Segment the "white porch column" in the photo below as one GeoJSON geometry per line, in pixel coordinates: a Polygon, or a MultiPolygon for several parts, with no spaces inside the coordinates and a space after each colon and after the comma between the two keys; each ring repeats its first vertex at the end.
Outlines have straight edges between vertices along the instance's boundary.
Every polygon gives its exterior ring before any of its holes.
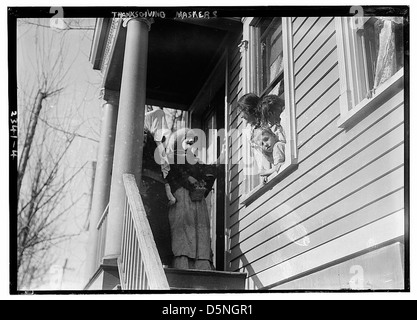
{"type": "Polygon", "coordinates": [[[93,193],[92,203],[90,215],[90,219],[86,273],[87,281],[92,277],[97,270],[97,263],[98,234],[97,225],[109,202],[111,179],[111,172],[113,163],[114,149],[116,131],[117,117],[119,101],[119,92],[103,89],[102,97],[105,102],[102,108],[102,118],[100,140],[98,149],[96,170],[93,193]]]}
{"type": "Polygon", "coordinates": [[[120,94],[120,98],[115,148],[108,217],[105,250],[105,259],[111,259],[116,258],[120,255],[121,249],[122,230],[125,196],[125,192],[122,177],[123,173],[130,173],[134,174],[138,183],[141,181],[143,142],[143,132],[146,96],[146,82],[147,66],[148,44],[148,35],[152,21],[146,19],[134,18],[124,20],[123,26],[127,28],[126,42],[120,94]]]}

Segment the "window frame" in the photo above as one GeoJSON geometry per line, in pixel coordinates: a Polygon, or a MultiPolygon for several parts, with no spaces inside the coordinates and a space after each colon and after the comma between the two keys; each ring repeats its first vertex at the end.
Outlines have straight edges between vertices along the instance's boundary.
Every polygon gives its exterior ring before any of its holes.
{"type": "Polygon", "coordinates": [[[366,23],[372,17],[364,17],[360,18],[354,17],[335,17],[336,35],[340,85],[341,93],[339,98],[341,115],[338,124],[339,128],[347,128],[353,126],[378,106],[381,100],[385,99],[393,93],[404,88],[404,66],[399,69],[392,77],[376,88],[371,97],[365,95],[362,99],[363,92],[363,88],[367,88],[365,70],[362,70],[363,62],[362,44],[360,44],[357,33],[366,23]]]}
{"type": "MultiPolygon", "coordinates": [[[[256,27],[257,23],[261,18],[249,17],[242,18],[243,26],[243,39],[240,46],[242,61],[242,95],[249,92],[255,92],[259,97],[275,87],[281,77],[284,82],[284,91],[285,107],[282,118],[286,119],[284,128],[287,140],[285,151],[286,159],[285,163],[281,166],[280,171],[269,176],[267,182],[260,182],[258,186],[253,186],[253,168],[249,168],[250,173],[244,175],[244,193],[240,200],[241,204],[247,206],[278,183],[294,169],[298,162],[298,154],[296,120],[294,73],[292,17],[281,17],[282,21],[283,71],[283,75],[278,75],[262,91],[261,74],[261,57],[260,28],[256,27]]],[[[243,155],[245,164],[252,163],[248,132],[244,132],[243,137],[243,155]]],[[[243,126],[247,128],[247,122],[243,119],[243,126]]]]}

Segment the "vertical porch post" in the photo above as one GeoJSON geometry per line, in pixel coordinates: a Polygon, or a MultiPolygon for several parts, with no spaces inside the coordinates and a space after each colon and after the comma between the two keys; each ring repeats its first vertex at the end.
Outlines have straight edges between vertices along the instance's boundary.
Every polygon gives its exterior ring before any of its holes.
{"type": "Polygon", "coordinates": [[[97,225],[108,204],[110,195],[111,173],[113,162],[117,117],[119,101],[119,92],[103,89],[102,97],[105,102],[102,108],[102,119],[100,139],[97,157],[97,164],[94,185],[90,219],[87,260],[86,275],[87,281],[95,274],[97,266],[96,263],[97,259],[98,235],[97,225]]]}
{"type": "Polygon", "coordinates": [[[143,145],[143,134],[146,94],[147,57],[148,53],[148,35],[152,21],[148,19],[136,18],[132,18],[124,20],[123,26],[127,28],[126,42],[120,94],[120,104],[118,116],[115,149],[111,187],[105,249],[105,259],[113,259],[119,257],[121,249],[122,228],[125,198],[125,192],[122,177],[124,173],[129,173],[134,174],[138,184],[141,180],[143,145]]]}

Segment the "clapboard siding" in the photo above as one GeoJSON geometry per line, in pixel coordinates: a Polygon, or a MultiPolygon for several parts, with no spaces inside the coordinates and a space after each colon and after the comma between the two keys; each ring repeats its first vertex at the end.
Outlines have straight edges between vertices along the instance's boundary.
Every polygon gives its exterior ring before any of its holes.
{"type": "Polygon", "coordinates": [[[231,166],[229,168],[229,173],[230,181],[231,181],[236,178],[238,179],[237,175],[238,176],[243,170],[243,167],[238,164],[240,163],[235,163],[237,164],[231,164],[231,166]]]}
{"type": "Polygon", "coordinates": [[[320,21],[320,18],[314,17],[310,17],[306,19],[306,20],[300,28],[298,28],[294,34],[293,38],[293,42],[294,48],[298,48],[296,47],[301,43],[303,39],[309,38],[310,33],[311,33],[315,34],[317,30],[315,26],[318,21],[320,21]]]}
{"type": "MultiPolygon", "coordinates": [[[[232,269],[239,269],[250,264],[250,270],[256,273],[269,268],[304,252],[341,235],[343,230],[349,231],[376,220],[393,211],[403,208],[403,194],[400,193],[390,198],[391,207],[383,205],[388,211],[380,210],[372,210],[384,199],[404,187],[402,166],[404,162],[403,135],[404,129],[402,120],[403,109],[401,105],[383,119],[353,140],[350,145],[342,147],[339,151],[313,170],[307,172],[305,176],[275,197],[255,211],[249,217],[253,217],[255,212],[264,216],[244,228],[249,219],[239,220],[238,233],[231,240],[232,255],[230,256],[232,269]],[[283,236],[288,233],[293,234],[298,227],[308,235],[308,247],[290,242],[290,238],[283,236]],[[358,219],[363,213],[350,217],[350,212],[366,212],[366,218],[358,219]],[[331,172],[318,176],[324,170],[331,170],[331,172]],[[278,244],[281,229],[283,241],[278,244]],[[239,244],[235,247],[235,239],[239,239],[239,244]],[[244,252],[244,259],[239,258],[244,252]],[[292,194],[297,190],[296,196],[292,194]],[[314,232],[320,230],[319,234],[314,232]]],[[[293,236],[292,241],[304,241],[293,236]]],[[[344,142],[340,137],[334,141],[344,142]]],[[[243,270],[249,270],[246,266],[243,270]]]]}
{"type": "Polygon", "coordinates": [[[303,66],[306,60],[309,60],[310,57],[314,55],[317,50],[321,47],[328,37],[335,33],[334,18],[321,18],[316,25],[313,33],[310,32],[309,37],[312,41],[305,41],[301,42],[298,46],[294,48],[294,62],[298,64],[300,67],[295,66],[294,72],[297,74],[299,70],[298,68],[303,66]]]}
{"type": "MultiPolygon", "coordinates": [[[[348,130],[340,129],[337,124],[340,117],[340,86],[334,17],[313,18],[299,17],[293,20],[294,60],[294,70],[298,155],[298,168],[245,207],[241,202],[245,189],[243,166],[235,162],[229,165],[229,175],[227,215],[227,225],[229,236],[228,268],[233,271],[244,271],[249,274],[247,287],[255,289],[273,286],[319,267],[320,261],[327,263],[343,258],[337,255],[344,252],[324,251],[357,234],[363,238],[368,230],[378,230],[398,217],[404,208],[404,110],[403,91],[394,94],[348,130]],[[322,256],[313,259],[316,251],[322,256]]],[[[230,86],[229,95],[230,106],[229,113],[229,128],[241,128],[242,120],[236,109],[237,97],[245,93],[241,91],[241,73],[230,86]]],[[[230,138],[230,158],[235,161],[242,157],[243,136],[234,131],[230,138]]],[[[346,247],[346,252],[360,248],[361,243],[346,247]]],[[[387,235],[377,234],[374,241],[382,241],[387,235]]],[[[234,65],[242,62],[232,53],[234,65]]],[[[397,229],[392,231],[393,236],[398,233],[397,229]]],[[[229,70],[237,70],[231,66],[229,70]]]]}
{"type": "MultiPolygon", "coordinates": [[[[236,237],[232,238],[232,243],[238,243],[241,247],[243,242],[254,237],[257,233],[261,233],[264,237],[264,228],[273,222],[283,226],[282,222],[280,218],[292,210],[295,211],[307,203],[310,210],[313,205],[310,201],[319,196],[319,204],[326,205],[326,196],[328,196],[328,201],[333,201],[337,191],[342,190],[354,182],[350,175],[356,172],[357,178],[365,180],[367,172],[357,172],[358,168],[358,164],[362,164],[358,169],[367,168],[366,164],[370,162],[371,166],[374,164],[372,159],[378,159],[377,163],[382,161],[378,158],[386,152],[386,148],[395,148],[402,142],[403,136],[403,124],[398,124],[400,125],[387,135],[381,132],[381,136],[376,137],[377,141],[370,145],[363,136],[361,143],[366,143],[362,148],[358,149],[357,144],[351,144],[345,147],[341,152],[330,157],[319,167],[311,171],[308,176],[297,183],[298,188],[297,193],[291,193],[295,186],[286,192],[285,191],[280,194],[280,201],[275,203],[276,207],[273,206],[269,215],[254,221],[256,215],[252,215],[251,219],[242,220],[238,229],[231,229],[236,232],[236,237]],[[330,172],[321,173],[325,166],[330,172]],[[279,208],[281,201],[286,208],[279,208]],[[330,192],[322,194],[326,189],[330,192]],[[239,238],[239,242],[233,240],[239,238]],[[360,150],[360,153],[354,154],[360,150]],[[304,182],[305,186],[301,186],[304,182]]],[[[396,151],[392,156],[399,158],[400,161],[404,162],[401,152],[396,151]]],[[[349,188],[344,191],[350,192],[349,188]]],[[[388,167],[386,171],[391,170],[388,167]]]]}
{"type": "Polygon", "coordinates": [[[244,175],[243,168],[240,168],[240,170],[237,174],[233,176],[231,174],[230,192],[232,197],[232,192],[242,184],[244,179],[244,175]]]}
{"type": "MultiPolygon", "coordinates": [[[[231,146],[230,151],[230,152],[232,155],[232,157],[237,156],[239,157],[242,150],[242,136],[239,136],[233,143],[231,146]]],[[[232,162],[235,163],[237,162],[232,162]]]]}
{"type": "Polygon", "coordinates": [[[288,282],[271,290],[283,290],[287,289],[296,290],[315,290],[319,287],[326,290],[355,289],[361,288],[357,282],[352,277],[352,271],[358,271],[357,266],[366,266],[366,270],[363,281],[363,289],[382,290],[403,290],[405,285],[403,275],[404,265],[404,261],[402,252],[404,251],[404,244],[400,242],[395,242],[393,244],[367,252],[362,255],[325,269],[318,271],[314,274],[288,282]]]}
{"type": "Polygon", "coordinates": [[[384,137],[388,132],[402,123],[403,106],[401,105],[395,108],[391,107],[390,103],[396,104],[402,98],[400,93],[384,106],[376,110],[375,115],[376,117],[369,117],[357,125],[350,131],[345,134],[341,131],[335,134],[336,121],[332,122],[321,134],[314,137],[310,143],[299,149],[300,158],[298,170],[292,176],[293,179],[288,179],[268,193],[263,195],[250,206],[248,210],[231,220],[233,229],[234,223],[239,223],[239,228],[235,229],[236,235],[243,230],[249,225],[269,213],[279,205],[283,203],[308,186],[315,184],[316,180],[335,168],[336,165],[341,165],[345,162],[350,160],[355,154],[367,148],[380,137],[384,137]],[[326,140],[322,145],[318,142],[322,140],[326,140]],[[372,118],[373,122],[365,121],[372,118]]]}
{"type": "Polygon", "coordinates": [[[271,283],[279,284],[284,283],[289,279],[295,279],[300,276],[308,274],[308,270],[319,270],[324,267],[334,265],[352,256],[365,252],[373,247],[383,246],[387,242],[386,238],[395,241],[401,241],[404,234],[404,211],[400,210],[379,220],[364,226],[315,248],[284,262],[256,274],[256,281],[263,287],[271,283]]]}
{"type": "Polygon", "coordinates": [[[309,18],[305,17],[298,17],[293,20],[293,34],[296,35],[302,26],[306,21],[309,18]]]}
{"type": "Polygon", "coordinates": [[[228,182],[227,188],[228,192],[226,199],[226,221],[227,225],[230,225],[230,216],[239,210],[242,206],[240,202],[241,197],[244,193],[243,186],[243,169],[242,162],[243,154],[242,150],[243,142],[242,131],[243,123],[242,119],[239,115],[237,108],[237,103],[238,99],[242,94],[242,75],[241,71],[242,67],[242,60],[238,44],[241,40],[240,38],[239,41],[233,45],[229,51],[229,61],[228,68],[229,72],[228,77],[229,81],[228,92],[228,129],[230,130],[229,135],[229,161],[227,166],[228,182]]]}
{"type": "MultiPolygon", "coordinates": [[[[334,103],[338,104],[339,94],[340,90],[339,81],[337,80],[329,86],[326,90],[324,94],[317,99],[309,108],[305,109],[304,113],[297,115],[297,129],[298,135],[308,128],[309,125],[314,125],[312,122],[317,120],[322,114],[327,109],[331,107],[335,108],[339,106],[332,106],[334,103]]],[[[301,142],[300,135],[298,137],[298,141],[301,142]]]]}
{"type": "Polygon", "coordinates": [[[231,144],[239,143],[238,142],[238,138],[239,140],[242,136],[242,129],[241,131],[242,126],[242,122],[240,122],[238,126],[239,127],[234,128],[231,131],[229,135],[230,135],[230,140],[231,144]]]}
{"type": "MultiPolygon", "coordinates": [[[[300,87],[304,82],[308,83],[309,79],[313,79],[317,76],[313,73],[315,72],[317,73],[319,68],[326,67],[326,59],[330,64],[335,61],[333,55],[337,55],[336,46],[335,47],[336,41],[335,35],[334,35],[326,41],[323,46],[319,48],[315,55],[311,56],[309,60],[305,64],[301,66],[299,70],[295,75],[296,90],[300,90],[300,94],[301,96],[301,91],[300,87]]],[[[294,64],[299,66],[302,62],[294,64]]]]}
{"type": "Polygon", "coordinates": [[[336,69],[338,72],[337,65],[337,52],[334,46],[331,52],[325,53],[324,59],[318,65],[312,66],[312,70],[307,71],[311,73],[306,77],[302,78],[296,77],[295,80],[297,96],[301,99],[305,98],[311,90],[312,91],[317,85],[318,81],[322,80],[327,74],[331,72],[331,70],[336,69]],[[324,69],[328,72],[323,72],[324,69]]]}
{"type": "MultiPolygon", "coordinates": [[[[329,224],[325,224],[321,227],[316,229],[309,229],[309,222],[313,222],[313,220],[309,220],[276,236],[274,240],[269,241],[264,247],[271,251],[266,255],[252,261],[249,252],[247,255],[245,261],[251,261],[250,266],[257,273],[284,262],[302,254],[307,251],[310,251],[345,234],[347,234],[365,225],[376,221],[402,209],[401,202],[404,197],[404,190],[400,188],[382,196],[362,205],[362,197],[357,198],[361,202],[357,204],[356,208],[352,209],[342,217],[334,220],[329,224]]],[[[245,268],[250,267],[239,260],[239,268],[245,268]]],[[[378,196],[377,192],[369,195],[372,196],[378,196]]],[[[400,173],[400,171],[396,171],[394,174],[400,173]]],[[[382,178],[379,182],[385,182],[382,178]]]]}
{"type": "MultiPolygon", "coordinates": [[[[309,270],[319,270],[324,267],[334,265],[350,257],[362,254],[371,248],[383,246],[387,241],[386,239],[393,239],[390,241],[401,241],[404,234],[404,211],[400,210],[379,220],[375,221],[347,234],[343,235],[336,239],[328,242],[312,250],[306,252],[282,263],[270,268],[256,274],[256,279],[262,285],[275,282],[275,284],[284,283],[289,279],[294,279],[309,273],[309,270]]],[[[316,288],[320,289],[323,287],[319,286],[316,288]]]]}
{"type": "MultiPolygon", "coordinates": [[[[398,156],[403,154],[404,149],[401,144],[383,156],[377,154],[378,159],[367,164],[358,171],[353,173],[351,171],[357,169],[359,161],[354,164],[349,163],[314,184],[276,209],[264,219],[258,221],[240,233],[239,249],[246,254],[245,258],[252,262],[265,252],[268,245],[264,242],[275,238],[284,231],[298,226],[305,229],[303,221],[311,219],[308,230],[314,230],[339,218],[360,204],[369,196],[371,201],[403,186],[403,179],[395,179],[397,173],[386,178],[386,173],[399,168],[405,161],[398,156]],[[342,178],[343,170],[347,170],[349,175],[342,178]],[[255,229],[260,229],[256,234],[251,233],[255,229]],[[247,255],[250,250],[253,254],[251,258],[247,255]],[[351,185],[356,185],[353,192],[351,185]],[[274,221],[268,223],[266,219],[274,221]]],[[[283,238],[278,248],[287,245],[290,239],[283,238]]],[[[231,255],[232,262],[235,257],[231,255]]],[[[234,244],[232,238],[232,249],[234,244]]],[[[358,223],[363,224],[359,219],[358,223]]],[[[366,158],[365,156],[358,159],[366,158]]]]}
{"type": "Polygon", "coordinates": [[[302,96],[296,96],[296,113],[298,118],[302,114],[324,94],[326,93],[326,89],[334,84],[338,79],[338,69],[337,63],[333,65],[328,69],[323,70],[322,69],[323,73],[320,78],[314,79],[315,83],[313,86],[307,89],[308,91],[302,96]]]}

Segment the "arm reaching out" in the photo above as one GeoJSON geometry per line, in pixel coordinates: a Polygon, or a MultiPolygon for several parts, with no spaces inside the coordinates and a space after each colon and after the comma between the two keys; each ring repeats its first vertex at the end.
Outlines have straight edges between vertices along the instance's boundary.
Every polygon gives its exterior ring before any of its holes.
{"type": "Polygon", "coordinates": [[[260,176],[263,177],[267,177],[274,173],[275,172],[279,172],[280,168],[282,164],[283,163],[278,163],[280,164],[277,164],[273,166],[272,167],[272,168],[267,170],[263,170],[260,172],[260,176]]]}
{"type": "Polygon", "coordinates": [[[171,188],[169,184],[167,182],[165,185],[165,189],[167,197],[169,200],[169,201],[168,205],[171,206],[175,204],[176,203],[176,199],[173,195],[171,191],[171,188]]]}

